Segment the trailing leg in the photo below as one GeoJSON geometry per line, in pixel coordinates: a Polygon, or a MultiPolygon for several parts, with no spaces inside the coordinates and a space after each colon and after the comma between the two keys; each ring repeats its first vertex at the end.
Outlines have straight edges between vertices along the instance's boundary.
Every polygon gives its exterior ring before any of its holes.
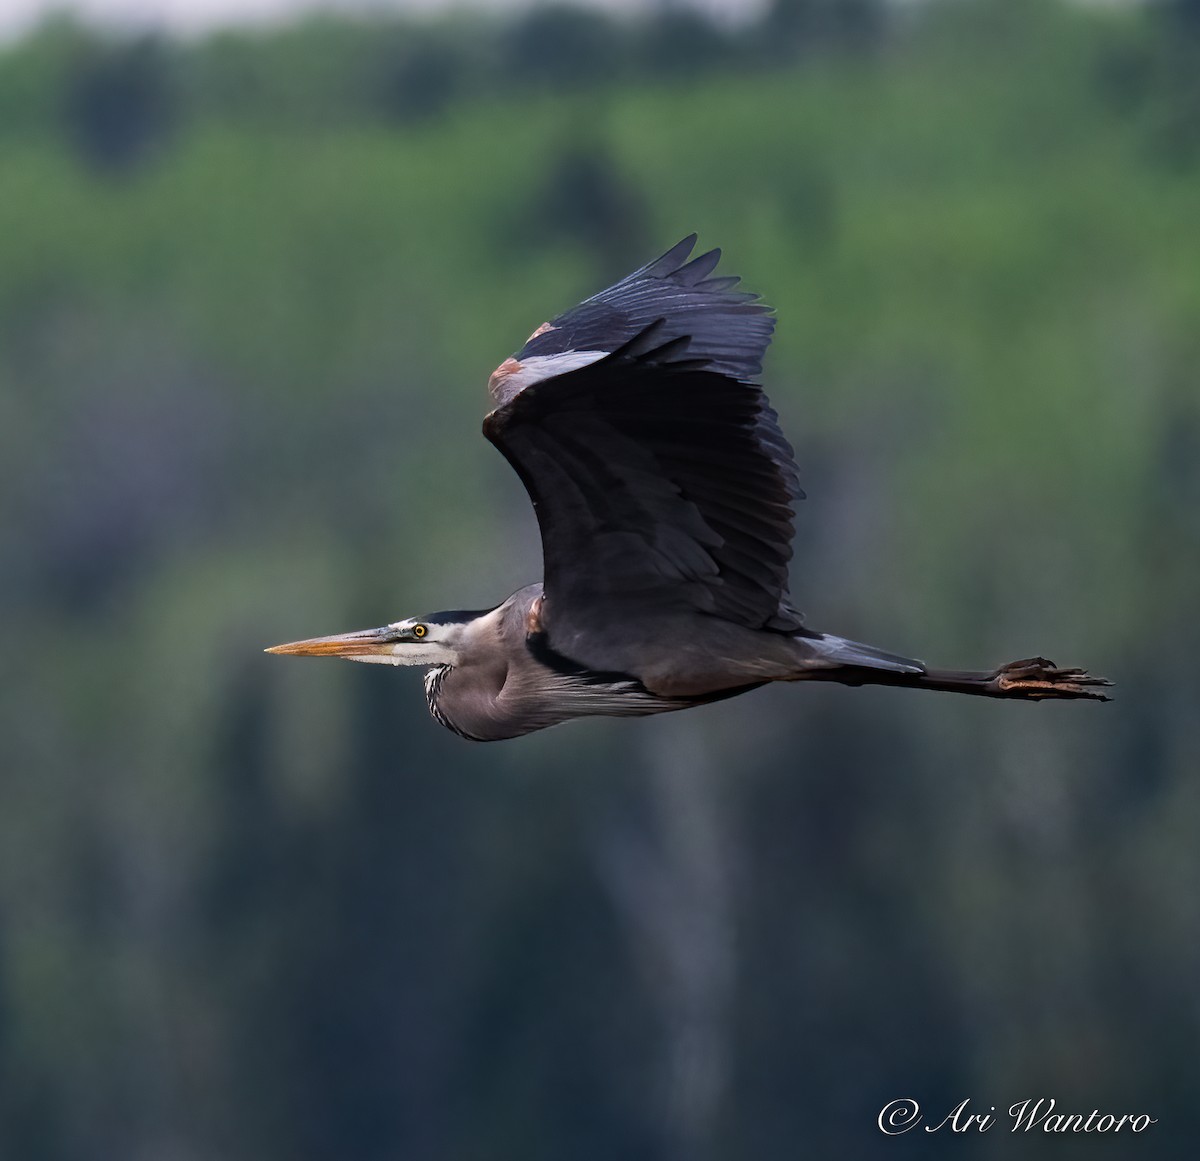
{"type": "Polygon", "coordinates": [[[859,665],[845,665],[822,669],[815,668],[802,673],[802,679],[832,681],[849,685],[879,684],[1022,700],[1069,699],[1111,700],[1100,689],[1113,685],[1108,679],[1093,676],[1082,668],[1061,668],[1044,658],[1036,657],[1008,663],[992,671],[963,671],[924,669],[919,672],[905,672],[859,665]]]}

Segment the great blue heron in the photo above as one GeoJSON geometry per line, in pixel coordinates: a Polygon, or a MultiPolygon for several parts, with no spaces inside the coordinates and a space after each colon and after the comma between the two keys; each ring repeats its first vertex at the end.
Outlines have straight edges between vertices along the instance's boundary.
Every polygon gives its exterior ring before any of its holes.
{"type": "Polygon", "coordinates": [[[787,596],[795,500],[801,498],[791,449],[756,378],[775,322],[756,295],[734,291],[737,277],[711,277],[721,254],[716,249],[688,261],[697,237],[692,234],[659,258],[534,331],[522,349],[493,372],[488,388],[495,404],[482,429],[518,473],[534,505],[543,542],[544,582],[524,587],[490,610],[433,613],[368,630],[275,646],[271,653],[337,656],[357,661],[429,667],[424,682],[430,711],[438,721],[465,738],[482,741],[511,738],[586,715],[637,716],[688,708],[743,693],[772,681],[825,680],[851,685],[882,684],[1010,698],[1107,698],[1098,690],[1110,682],[1036,657],[980,672],[929,670],[922,662],[808,628],[787,596]]]}

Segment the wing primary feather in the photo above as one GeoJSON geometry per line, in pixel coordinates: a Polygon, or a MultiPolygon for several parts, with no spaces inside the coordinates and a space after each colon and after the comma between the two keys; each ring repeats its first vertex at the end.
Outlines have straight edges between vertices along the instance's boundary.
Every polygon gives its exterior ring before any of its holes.
{"type": "Polygon", "coordinates": [[[634,273],[628,279],[633,279],[643,275],[658,277],[665,273],[671,273],[680,268],[694,248],[698,239],[698,234],[693,232],[672,247],[661,256],[634,273]]]}
{"type": "Polygon", "coordinates": [[[716,248],[694,258],[676,272],[676,278],[683,286],[694,287],[701,283],[715,268],[719,262],[721,255],[721,250],[716,248]]]}

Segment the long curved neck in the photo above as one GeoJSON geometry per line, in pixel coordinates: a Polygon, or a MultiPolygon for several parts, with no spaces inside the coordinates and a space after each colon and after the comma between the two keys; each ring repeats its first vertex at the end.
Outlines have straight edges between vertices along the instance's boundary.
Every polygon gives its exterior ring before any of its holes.
{"type": "Polygon", "coordinates": [[[462,737],[480,741],[515,737],[537,727],[527,720],[522,693],[530,683],[532,660],[525,646],[526,622],[531,607],[541,594],[541,585],[532,585],[517,591],[495,609],[465,625],[457,643],[457,657],[454,663],[435,667],[426,674],[425,683],[428,706],[435,719],[462,737]]]}
{"type": "Polygon", "coordinates": [[[485,741],[512,735],[496,732],[497,720],[500,716],[498,701],[504,686],[505,670],[471,666],[442,666],[429,670],[425,676],[426,699],[430,713],[436,720],[456,734],[470,740],[485,741]]]}

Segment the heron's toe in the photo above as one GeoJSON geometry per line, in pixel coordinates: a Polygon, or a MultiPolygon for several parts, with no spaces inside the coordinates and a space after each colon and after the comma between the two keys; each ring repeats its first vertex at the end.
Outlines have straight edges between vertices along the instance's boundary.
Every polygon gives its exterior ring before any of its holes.
{"type": "Polygon", "coordinates": [[[997,670],[995,681],[999,689],[1009,694],[1035,700],[1054,698],[1067,699],[1086,699],[1108,701],[1109,697],[1099,690],[1103,687],[1111,687],[1113,683],[1106,678],[1094,676],[1078,666],[1061,668],[1045,658],[1037,657],[1009,663],[997,670]]]}

